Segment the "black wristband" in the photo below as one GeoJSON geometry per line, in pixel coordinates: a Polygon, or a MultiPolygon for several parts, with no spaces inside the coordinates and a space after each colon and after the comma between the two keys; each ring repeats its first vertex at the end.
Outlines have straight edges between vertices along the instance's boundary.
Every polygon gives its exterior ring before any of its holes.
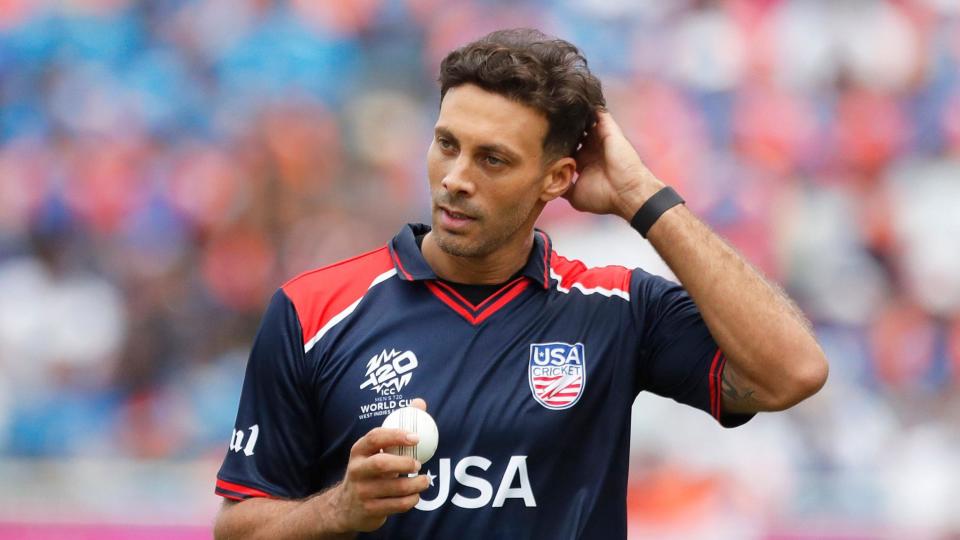
{"type": "Polygon", "coordinates": [[[685,203],[684,199],[671,187],[667,186],[658,191],[646,201],[636,213],[630,221],[631,226],[641,234],[645,239],[649,230],[662,214],[674,206],[685,203]]]}

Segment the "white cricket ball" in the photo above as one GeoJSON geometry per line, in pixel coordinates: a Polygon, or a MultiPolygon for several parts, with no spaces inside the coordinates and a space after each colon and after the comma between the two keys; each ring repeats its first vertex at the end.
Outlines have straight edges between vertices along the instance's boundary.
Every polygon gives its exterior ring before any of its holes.
{"type": "Polygon", "coordinates": [[[435,421],[427,412],[415,407],[404,407],[393,411],[384,421],[381,427],[400,429],[418,434],[420,439],[417,445],[385,448],[385,451],[392,454],[412,457],[422,463],[427,462],[435,453],[438,443],[438,430],[435,421]]]}

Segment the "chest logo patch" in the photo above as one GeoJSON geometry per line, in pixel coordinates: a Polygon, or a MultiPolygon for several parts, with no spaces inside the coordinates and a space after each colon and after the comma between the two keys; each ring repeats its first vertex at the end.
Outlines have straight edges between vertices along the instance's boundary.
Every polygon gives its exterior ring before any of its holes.
{"type": "Polygon", "coordinates": [[[529,386],[535,400],[549,410],[560,410],[570,408],[579,400],[585,386],[585,349],[582,343],[571,344],[559,342],[552,343],[531,344],[528,371],[529,386]]]}
{"type": "Polygon", "coordinates": [[[418,359],[412,351],[398,351],[392,348],[389,352],[385,349],[368,360],[364,381],[360,386],[360,390],[370,388],[382,396],[399,394],[403,387],[409,383],[413,375],[413,371],[418,365],[418,359]]]}

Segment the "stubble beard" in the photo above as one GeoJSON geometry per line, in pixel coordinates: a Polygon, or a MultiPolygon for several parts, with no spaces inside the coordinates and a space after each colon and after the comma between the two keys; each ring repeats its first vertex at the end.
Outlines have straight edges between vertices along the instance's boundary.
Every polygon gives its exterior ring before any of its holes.
{"type": "Polygon", "coordinates": [[[451,234],[437,227],[434,228],[436,242],[438,247],[447,254],[458,257],[471,258],[479,258],[487,256],[493,253],[517,233],[525,224],[533,210],[533,205],[526,209],[519,205],[510,209],[509,213],[500,218],[490,227],[484,227],[485,218],[478,219],[475,224],[479,229],[478,238],[473,241],[469,238],[451,234]]]}

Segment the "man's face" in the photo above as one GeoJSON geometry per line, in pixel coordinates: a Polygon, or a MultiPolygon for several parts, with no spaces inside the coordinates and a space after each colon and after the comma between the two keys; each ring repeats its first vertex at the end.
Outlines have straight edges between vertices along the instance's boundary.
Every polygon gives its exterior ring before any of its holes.
{"type": "Polygon", "coordinates": [[[481,257],[491,254],[519,234],[527,234],[546,202],[543,196],[545,173],[542,146],[548,127],[547,119],[536,110],[470,84],[450,88],[444,97],[427,157],[428,173],[431,191],[433,235],[439,247],[448,254],[464,257],[481,257]]]}

